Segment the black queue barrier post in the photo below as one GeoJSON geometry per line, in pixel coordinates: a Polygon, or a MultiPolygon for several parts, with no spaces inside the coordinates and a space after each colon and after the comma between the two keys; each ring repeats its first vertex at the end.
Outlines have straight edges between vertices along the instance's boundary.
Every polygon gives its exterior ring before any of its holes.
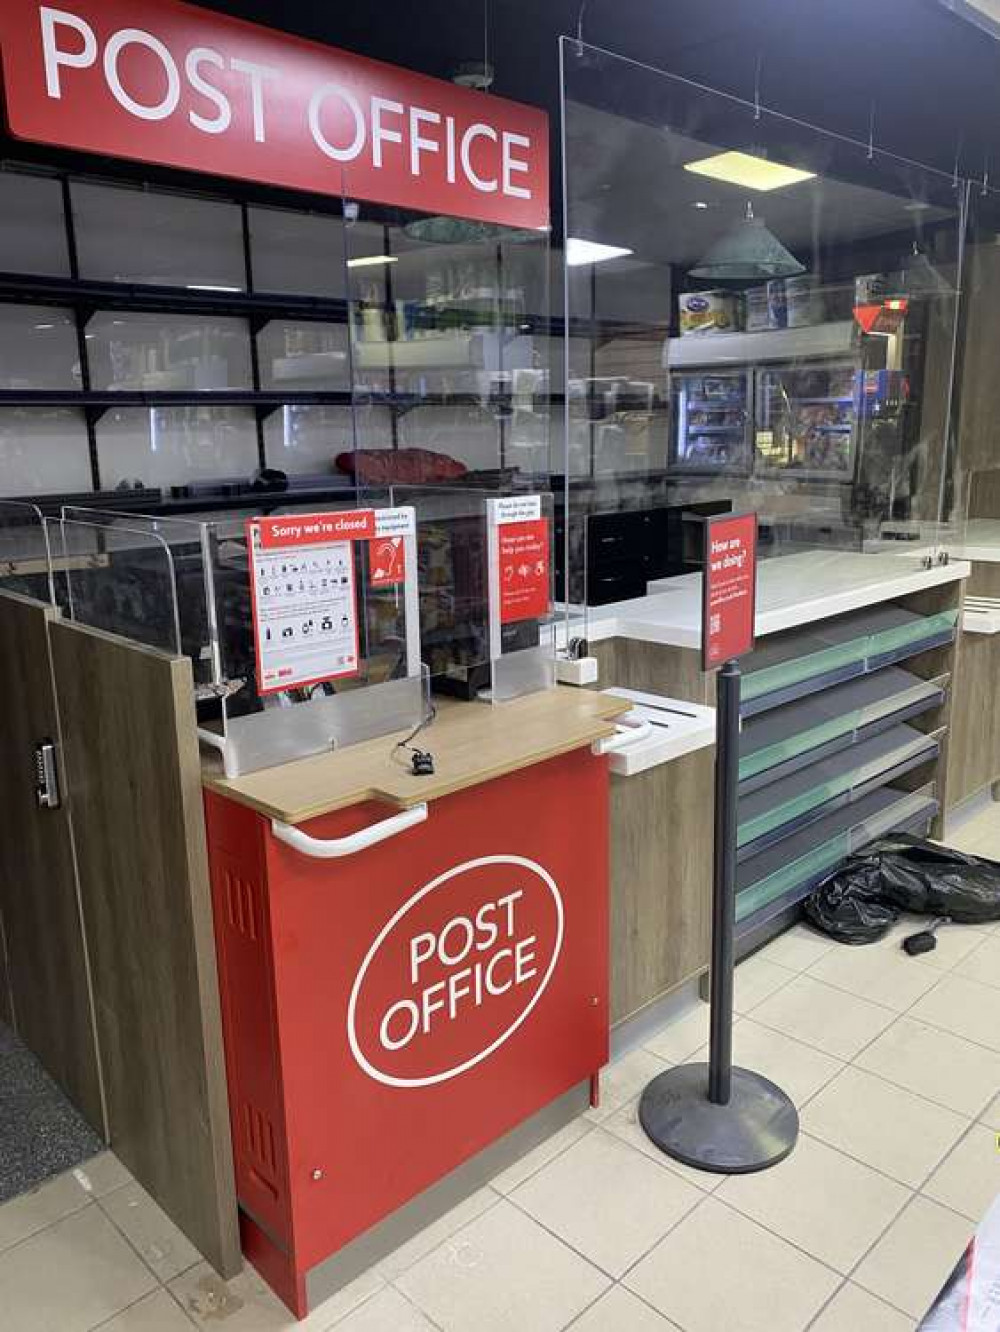
{"type": "Polygon", "coordinates": [[[639,1119],[646,1134],[662,1151],[689,1166],[719,1173],[749,1173],[772,1167],[790,1154],[797,1140],[799,1127],[797,1109],[784,1091],[760,1074],[732,1065],[732,1050],[738,775],[741,671],[737,660],[728,660],[717,673],[717,694],[712,948],[710,980],[710,1062],[675,1066],[649,1082],[640,1100],[639,1119]]]}
{"type": "Polygon", "coordinates": [[[777,1164],[793,1150],[799,1131],[798,1114],[788,1095],[768,1079],[732,1064],[733,991],[735,962],[736,883],[741,675],[738,656],[752,650],[755,635],[757,515],[724,513],[707,518],[704,525],[705,553],[702,598],[702,670],[717,670],[714,843],[709,1062],[675,1067],[661,1074],[644,1089],[638,1114],[645,1133],[661,1150],[687,1165],[720,1173],[750,1173],[777,1164]]]}

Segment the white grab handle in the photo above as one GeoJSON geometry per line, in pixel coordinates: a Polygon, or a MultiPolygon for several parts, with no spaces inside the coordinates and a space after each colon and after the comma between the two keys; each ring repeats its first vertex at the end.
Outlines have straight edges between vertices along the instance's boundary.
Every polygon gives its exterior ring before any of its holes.
{"type": "Polygon", "coordinates": [[[627,716],[616,721],[617,735],[596,740],[592,745],[592,753],[599,755],[618,753],[636,746],[654,734],[654,728],[650,722],[640,718],[631,721],[627,716]]]}
{"type": "Polygon", "coordinates": [[[428,807],[426,803],[421,803],[345,837],[330,839],[317,839],[294,827],[278,820],[272,820],[272,830],[275,837],[299,852],[312,858],[327,859],[351,855],[377,844],[425,821],[428,817],[428,807]]]}

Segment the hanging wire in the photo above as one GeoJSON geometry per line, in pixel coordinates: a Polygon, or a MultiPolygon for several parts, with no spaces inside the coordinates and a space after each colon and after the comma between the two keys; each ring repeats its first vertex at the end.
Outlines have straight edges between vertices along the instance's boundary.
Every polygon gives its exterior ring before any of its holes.
{"type": "Polygon", "coordinates": [[[490,80],[490,84],[492,84],[492,75],[489,62],[489,0],[484,0],[483,5],[483,65],[484,77],[490,80]]]}
{"type": "Polygon", "coordinates": [[[578,56],[582,57],[583,53],[583,22],[584,16],[589,0],[582,0],[578,14],[577,29],[577,44],[578,56]]]}
{"type": "Polygon", "coordinates": [[[983,172],[980,192],[982,197],[986,197],[989,192],[989,156],[984,154],[983,172]]]}
{"type": "Polygon", "coordinates": [[[956,142],[952,181],[953,188],[957,189],[960,182],[960,161],[963,142],[963,138],[960,133],[956,142]]]}
{"type": "Polygon", "coordinates": [[[869,124],[867,150],[867,155],[868,161],[874,161],[874,144],[875,122],[876,109],[874,100],[870,103],[869,124]]]}
{"type": "Polygon", "coordinates": [[[760,90],[763,59],[762,53],[758,53],[755,64],[754,89],[754,120],[758,123],[761,119],[762,110],[760,90]]]}

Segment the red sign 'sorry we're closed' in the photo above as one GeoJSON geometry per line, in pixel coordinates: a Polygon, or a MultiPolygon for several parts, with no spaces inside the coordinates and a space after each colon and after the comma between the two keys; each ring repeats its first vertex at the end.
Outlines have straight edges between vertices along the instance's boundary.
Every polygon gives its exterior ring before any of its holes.
{"type": "Polygon", "coordinates": [[[8,126],[13,136],[39,143],[326,194],[338,194],[426,212],[440,212],[521,228],[545,230],[549,223],[548,121],[540,110],[172,0],[68,0],[54,7],[35,0],[4,0],[0,8],[0,50],[8,126]]]}

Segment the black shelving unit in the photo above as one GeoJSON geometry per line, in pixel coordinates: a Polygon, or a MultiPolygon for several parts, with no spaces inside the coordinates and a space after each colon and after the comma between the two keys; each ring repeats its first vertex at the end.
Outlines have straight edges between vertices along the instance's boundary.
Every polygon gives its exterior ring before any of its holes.
{"type": "Polygon", "coordinates": [[[939,811],[940,770],[950,672],[941,653],[953,645],[957,610],[927,606],[918,609],[890,602],[767,639],[749,659],[743,687],[751,681],[748,715],[741,730],[738,811],[737,927],[739,952],[745,956],[791,922],[812,889],[847,857],[883,835],[904,830],[926,833],[939,811]],[[753,693],[754,676],[759,684],[774,685],[753,693]],[[899,667],[898,660],[910,661],[910,670],[899,667]]]}

